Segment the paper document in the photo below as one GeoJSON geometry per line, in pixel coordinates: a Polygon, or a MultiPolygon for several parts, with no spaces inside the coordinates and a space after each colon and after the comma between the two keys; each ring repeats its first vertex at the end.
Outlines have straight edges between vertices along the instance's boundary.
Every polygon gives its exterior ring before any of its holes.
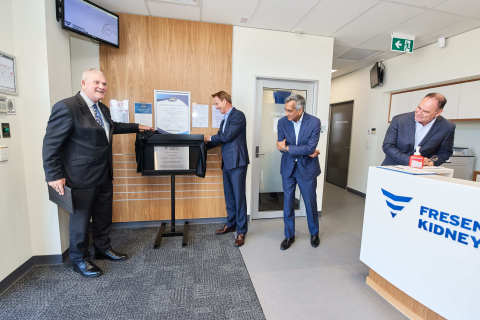
{"type": "Polygon", "coordinates": [[[190,134],[190,92],[180,92],[156,90],[154,91],[155,98],[155,128],[160,128],[172,134],[190,134]]]}
{"type": "Polygon", "coordinates": [[[135,110],[134,109],[135,121],[133,122],[143,125],[151,127],[153,127],[152,108],[152,104],[150,103],[143,103],[135,102],[134,106],[135,110]]]}
{"type": "Polygon", "coordinates": [[[224,115],[222,114],[212,105],[212,128],[220,128],[220,125],[224,118],[224,115]]]}
{"type": "Polygon", "coordinates": [[[120,101],[112,99],[111,101],[110,99],[110,109],[111,117],[113,121],[118,122],[129,123],[129,100],[120,100],[120,101]]]}
{"type": "Polygon", "coordinates": [[[194,104],[196,103],[192,104],[192,127],[201,128],[208,128],[209,126],[209,107],[208,105],[198,104],[194,104]]]}

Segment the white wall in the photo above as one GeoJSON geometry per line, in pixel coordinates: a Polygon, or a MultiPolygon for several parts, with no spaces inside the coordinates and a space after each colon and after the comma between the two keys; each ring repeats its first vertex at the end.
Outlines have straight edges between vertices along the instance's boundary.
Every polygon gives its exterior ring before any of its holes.
{"type": "Polygon", "coordinates": [[[0,281],[32,256],[61,254],[68,246],[68,218],[64,214],[59,216],[57,207],[49,202],[46,183],[42,166],[42,143],[52,103],[71,95],[71,82],[68,33],[63,31],[55,19],[55,0],[34,1],[24,0],[5,0],[0,3],[0,24],[1,34],[0,50],[16,55],[17,63],[17,75],[19,94],[15,99],[16,103],[17,115],[0,119],[10,121],[12,128],[12,139],[2,139],[0,143],[9,145],[9,161],[0,165],[0,241],[2,256],[0,267],[0,281]]]}
{"type": "MultiPolygon", "coordinates": [[[[23,156],[21,133],[19,115],[6,115],[0,114],[0,122],[6,122],[10,123],[12,135],[9,139],[0,137],[0,145],[8,146],[9,150],[9,162],[0,162],[0,252],[2,252],[2,256],[0,260],[0,280],[2,280],[18,267],[31,257],[30,225],[25,198],[26,188],[23,167],[23,156]]],[[[12,5],[15,0],[1,0],[0,5],[0,51],[16,56],[17,60],[17,66],[22,66],[24,62],[23,58],[19,57],[18,52],[14,46],[14,35],[12,11],[12,5]]],[[[17,104],[17,110],[20,114],[20,109],[19,100],[23,98],[24,92],[20,86],[19,96],[13,96],[17,104]]]]}
{"type": "Polygon", "coordinates": [[[71,74],[72,94],[76,94],[81,89],[80,85],[82,72],[89,68],[95,68],[100,69],[99,54],[99,45],[92,41],[74,36],[70,37],[70,48],[71,70],[71,74]]]}
{"type": "MultiPolygon", "coordinates": [[[[384,87],[370,89],[369,82],[369,67],[332,80],[331,103],[354,100],[354,107],[351,151],[348,180],[348,186],[359,191],[365,192],[366,188],[368,166],[380,164],[384,157],[381,147],[388,123],[389,92],[394,91],[443,83],[458,79],[463,79],[480,76],[480,66],[478,55],[480,48],[480,28],[472,31],[447,39],[447,45],[444,49],[438,48],[435,44],[416,50],[411,54],[406,54],[385,61],[386,73],[384,87]],[[377,128],[377,135],[368,135],[369,128],[377,128]]],[[[457,122],[455,145],[473,147],[479,157],[480,155],[480,122],[465,123],[457,122]]],[[[477,171],[480,165],[477,160],[477,171]]]]}
{"type": "MultiPolygon", "coordinates": [[[[254,141],[254,123],[256,100],[256,77],[279,79],[289,79],[318,81],[317,116],[324,122],[328,119],[333,42],[331,38],[295,34],[291,33],[240,27],[234,26],[233,31],[232,100],[234,105],[245,113],[247,120],[247,140],[252,166],[258,165],[254,155],[255,148],[254,141]]],[[[325,158],[327,139],[326,134],[321,134],[319,146],[321,153],[320,158],[322,173],[318,180],[318,187],[317,192],[319,211],[322,207],[322,203],[325,158]]],[[[247,192],[248,212],[251,213],[252,187],[252,170],[248,170],[247,180],[247,192]]]]}

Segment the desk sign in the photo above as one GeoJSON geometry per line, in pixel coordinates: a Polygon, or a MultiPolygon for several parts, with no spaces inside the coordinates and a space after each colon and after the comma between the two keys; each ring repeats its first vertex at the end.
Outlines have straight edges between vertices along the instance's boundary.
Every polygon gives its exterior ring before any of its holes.
{"type": "Polygon", "coordinates": [[[475,183],[435,176],[417,176],[371,167],[369,171],[361,246],[360,260],[385,279],[411,297],[445,318],[451,320],[479,319],[478,292],[480,285],[480,211],[478,205],[480,189],[475,183]]]}

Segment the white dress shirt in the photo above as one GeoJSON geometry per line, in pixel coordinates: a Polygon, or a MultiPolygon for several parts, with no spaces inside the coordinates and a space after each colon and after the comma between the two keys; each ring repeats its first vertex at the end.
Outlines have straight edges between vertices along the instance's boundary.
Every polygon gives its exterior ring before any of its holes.
{"type": "Polygon", "coordinates": [[[417,147],[419,144],[424,138],[428,133],[435,122],[436,120],[436,118],[434,118],[434,119],[425,125],[423,125],[420,123],[416,121],[415,120],[416,125],[415,130],[415,149],[416,151],[417,147]]]}
{"type": "Polygon", "coordinates": [[[295,134],[296,140],[296,145],[298,145],[299,132],[300,130],[303,118],[303,114],[304,114],[303,112],[299,120],[295,122],[296,121],[290,121],[293,123],[294,127],[295,134]]]}
{"type": "MultiPolygon", "coordinates": [[[[96,118],[95,113],[93,106],[95,103],[82,91],[80,91],[80,94],[86,103],[94,119],[96,118]]],[[[109,136],[110,126],[108,122],[106,120],[102,112],[101,111],[100,107],[97,101],[97,107],[103,122],[107,140],[109,140],[109,136]]]]}

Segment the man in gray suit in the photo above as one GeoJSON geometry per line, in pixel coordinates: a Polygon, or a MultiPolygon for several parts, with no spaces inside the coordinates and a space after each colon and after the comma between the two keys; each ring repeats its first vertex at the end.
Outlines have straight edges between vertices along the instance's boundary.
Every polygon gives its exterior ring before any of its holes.
{"type": "Polygon", "coordinates": [[[381,165],[409,165],[409,156],[413,155],[417,147],[420,147],[420,154],[425,157],[424,161],[424,165],[429,166],[438,166],[445,162],[452,154],[453,148],[455,125],[441,116],[441,114],[447,101],[445,97],[438,93],[430,93],[425,96],[417,107],[415,111],[398,115],[393,118],[385,136],[383,144],[383,150],[387,156],[381,165]]]}

